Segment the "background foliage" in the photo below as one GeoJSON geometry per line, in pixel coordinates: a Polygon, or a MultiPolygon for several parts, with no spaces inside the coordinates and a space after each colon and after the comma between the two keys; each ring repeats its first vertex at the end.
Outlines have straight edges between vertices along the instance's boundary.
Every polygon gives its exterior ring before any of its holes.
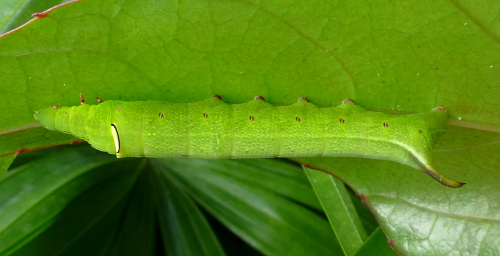
{"type": "MultiPolygon", "coordinates": [[[[493,0],[478,2],[462,1],[207,1],[116,1],[80,0],[44,12],[23,27],[0,37],[0,153],[0,166],[4,172],[14,159],[13,152],[71,142],[76,138],[41,128],[33,118],[33,111],[52,105],[78,105],[78,93],[83,93],[91,104],[96,96],[103,99],[140,100],[156,99],[177,102],[197,101],[219,93],[227,103],[242,103],[260,94],[273,104],[290,104],[305,96],[319,106],[337,105],[347,97],[368,109],[401,112],[427,111],[438,105],[446,106],[450,114],[449,131],[437,144],[434,156],[436,168],[448,176],[467,183],[461,190],[444,187],[422,173],[396,163],[353,158],[317,158],[293,159],[301,163],[330,171],[352,188],[361,201],[351,195],[342,183],[328,175],[278,160],[211,161],[187,159],[115,159],[83,145],[62,147],[22,154],[16,159],[0,185],[0,254],[76,254],[80,252],[108,255],[167,253],[171,255],[255,253],[249,246],[266,255],[393,254],[385,242],[402,255],[500,255],[499,180],[500,118],[498,114],[500,87],[500,4],[493,0]],[[361,202],[366,205],[380,225],[380,229],[361,202]],[[239,244],[234,234],[245,242],[239,244]]],[[[0,3],[0,31],[9,31],[26,21],[29,15],[55,5],[59,1],[34,1],[11,0],[0,3]]]]}

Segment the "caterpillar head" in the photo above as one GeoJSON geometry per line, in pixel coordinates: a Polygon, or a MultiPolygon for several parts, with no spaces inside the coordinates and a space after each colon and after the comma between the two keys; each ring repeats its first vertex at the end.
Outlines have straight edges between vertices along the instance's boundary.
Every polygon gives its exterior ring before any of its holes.
{"type": "Polygon", "coordinates": [[[50,108],[44,108],[39,110],[35,112],[34,117],[37,120],[42,124],[42,126],[50,130],[56,130],[56,118],[58,111],[62,108],[60,107],[54,107],[50,108]]]}

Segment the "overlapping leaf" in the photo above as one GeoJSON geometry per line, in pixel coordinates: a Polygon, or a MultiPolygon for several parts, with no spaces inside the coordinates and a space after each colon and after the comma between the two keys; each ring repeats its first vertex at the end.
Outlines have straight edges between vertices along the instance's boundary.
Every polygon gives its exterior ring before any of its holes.
{"type": "MultiPolygon", "coordinates": [[[[135,100],[161,99],[177,102],[196,101],[220,93],[228,103],[241,103],[261,94],[274,104],[290,104],[300,97],[308,97],[312,102],[322,106],[338,104],[342,99],[351,98],[363,107],[382,110],[425,111],[442,104],[449,110],[452,127],[439,143],[434,157],[436,167],[446,175],[468,183],[465,187],[455,190],[443,187],[421,173],[398,164],[356,159],[299,159],[313,167],[327,169],[349,184],[372,210],[396,250],[403,254],[445,255],[460,252],[467,254],[498,254],[500,225],[497,200],[500,192],[497,185],[500,147],[498,106],[500,73],[499,21],[500,5],[494,0],[472,5],[466,1],[425,1],[399,2],[383,1],[371,4],[361,1],[328,2],[306,1],[287,2],[277,1],[256,2],[248,1],[158,1],[146,4],[140,1],[110,1],[82,0],[51,10],[19,30],[0,37],[0,105],[2,120],[0,124],[0,155],[13,153],[21,149],[30,149],[76,140],[69,136],[34,128],[38,124],[32,117],[33,111],[46,106],[79,104],[78,94],[83,93],[91,103],[93,98],[135,100]]],[[[328,198],[329,189],[316,190],[328,198]]],[[[186,193],[203,190],[193,185],[186,193]]],[[[181,182],[177,186],[188,186],[186,178],[181,182]]],[[[9,21],[1,19],[4,29],[9,21]]],[[[123,237],[121,244],[127,244],[127,237],[123,237]]],[[[118,247],[108,250],[118,253],[118,247]]],[[[140,214],[129,211],[129,216],[140,214]]],[[[109,208],[109,214],[118,214],[109,208]]]]}

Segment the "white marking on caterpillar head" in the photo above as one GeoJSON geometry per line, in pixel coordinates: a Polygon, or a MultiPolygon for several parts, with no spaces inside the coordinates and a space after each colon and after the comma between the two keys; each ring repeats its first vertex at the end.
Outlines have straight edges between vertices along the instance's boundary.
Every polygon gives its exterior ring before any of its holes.
{"type": "Polygon", "coordinates": [[[115,147],[115,151],[117,155],[118,159],[119,158],[120,148],[120,141],[118,132],[116,126],[113,124],[111,124],[111,131],[113,138],[115,147]]]}

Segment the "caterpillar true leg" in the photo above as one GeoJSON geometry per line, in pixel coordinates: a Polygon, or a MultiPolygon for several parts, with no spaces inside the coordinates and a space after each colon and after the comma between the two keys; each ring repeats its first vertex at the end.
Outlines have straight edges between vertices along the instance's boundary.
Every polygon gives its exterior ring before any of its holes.
{"type": "Polygon", "coordinates": [[[351,99],[346,99],[342,101],[341,104],[351,104],[355,105],[354,101],[351,99]]]}
{"type": "Polygon", "coordinates": [[[218,98],[216,99],[222,100],[223,99],[221,95],[213,95],[210,97],[214,98],[218,98]]]}
{"type": "Polygon", "coordinates": [[[81,92],[79,96],[80,98],[80,102],[81,104],[85,104],[86,102],[86,101],[82,93],[81,92]]]}
{"type": "Polygon", "coordinates": [[[263,97],[261,96],[258,96],[254,97],[254,100],[263,101],[264,102],[267,100],[263,97]]]}

